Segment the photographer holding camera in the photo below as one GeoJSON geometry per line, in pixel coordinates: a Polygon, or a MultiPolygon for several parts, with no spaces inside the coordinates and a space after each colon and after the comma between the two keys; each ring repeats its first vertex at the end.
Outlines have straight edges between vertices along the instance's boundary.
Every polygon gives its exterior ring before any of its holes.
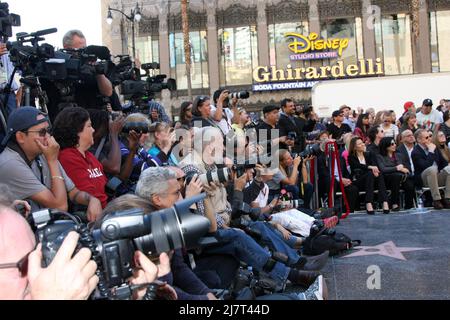
{"type": "Polygon", "coordinates": [[[239,123],[239,112],[237,108],[238,100],[237,96],[230,98],[230,91],[225,89],[219,89],[214,93],[213,98],[215,106],[211,106],[211,111],[212,117],[225,136],[232,130],[232,125],[239,123]]]}
{"type": "Polygon", "coordinates": [[[309,132],[313,130],[316,123],[316,121],[312,119],[305,120],[304,118],[295,117],[296,112],[296,108],[294,103],[292,99],[282,99],[281,104],[282,110],[278,124],[280,131],[280,136],[288,136],[288,141],[279,144],[281,149],[287,149],[292,146],[291,152],[298,153],[302,152],[305,147],[305,132],[309,132]]]}
{"type": "MultiPolygon", "coordinates": [[[[114,93],[113,87],[111,81],[105,76],[103,68],[97,68],[94,63],[90,62],[82,66],[81,70],[83,77],[82,81],[78,81],[74,82],[73,91],[69,93],[73,96],[73,102],[77,105],[84,108],[106,109],[106,98],[113,97],[114,93]]],[[[62,109],[73,104],[65,101],[57,84],[45,78],[41,79],[42,88],[47,94],[49,100],[48,109],[50,119],[53,121],[62,109]]],[[[63,39],[63,45],[64,49],[69,51],[72,56],[77,57],[78,51],[86,48],[86,39],[81,31],[77,30],[70,30],[65,35],[63,39]]]]}
{"type": "MultiPolygon", "coordinates": [[[[233,175],[229,168],[217,169],[217,164],[223,164],[223,136],[218,128],[205,128],[201,131],[198,131],[195,136],[194,150],[179,164],[188,178],[196,175],[200,175],[204,188],[211,197],[212,206],[216,210],[217,230],[215,237],[222,244],[213,248],[207,248],[205,252],[219,254],[231,254],[259,270],[266,270],[280,285],[287,279],[297,284],[308,286],[312,284],[319,274],[315,271],[306,271],[302,269],[290,269],[283,264],[274,260],[269,253],[262,248],[255,240],[239,229],[230,228],[231,219],[234,207],[228,201],[228,193],[223,183],[232,183],[233,175]]],[[[236,180],[234,186],[234,191],[241,191],[239,186],[244,187],[247,182],[247,173],[236,180]]],[[[200,201],[197,205],[200,213],[204,214],[204,204],[200,201]]],[[[234,202],[242,203],[242,202],[232,196],[234,202]]]]}
{"type": "MultiPolygon", "coordinates": [[[[53,260],[47,268],[42,268],[43,251],[41,243],[36,246],[35,237],[27,221],[16,212],[0,205],[0,285],[2,289],[0,293],[0,300],[87,300],[99,282],[99,278],[95,273],[97,269],[97,265],[91,258],[92,253],[88,248],[83,248],[77,251],[80,235],[75,232],[70,232],[64,239],[53,260]]],[[[137,251],[134,256],[139,265],[134,270],[133,276],[129,279],[131,283],[138,285],[152,282],[158,277],[166,275],[170,270],[167,256],[164,254],[160,256],[160,266],[156,266],[143,254],[137,251]]]]}
{"type": "Polygon", "coordinates": [[[8,120],[8,133],[2,144],[7,147],[0,155],[0,174],[3,182],[6,182],[17,199],[29,201],[33,212],[43,208],[54,208],[66,212],[68,208],[67,195],[72,203],[88,206],[87,214],[91,217],[98,216],[101,212],[101,204],[97,199],[78,189],[67,175],[58,160],[60,146],[50,134],[50,128],[48,118],[34,107],[22,107],[12,112],[8,120]]]}

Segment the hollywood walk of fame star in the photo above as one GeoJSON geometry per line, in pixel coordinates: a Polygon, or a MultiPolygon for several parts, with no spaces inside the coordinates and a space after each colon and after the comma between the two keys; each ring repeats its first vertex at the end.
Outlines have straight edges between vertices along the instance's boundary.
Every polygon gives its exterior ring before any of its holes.
{"type": "Polygon", "coordinates": [[[403,247],[397,247],[393,241],[389,241],[375,246],[363,246],[355,247],[360,251],[347,255],[342,258],[345,258],[374,255],[380,255],[389,257],[405,261],[407,260],[402,253],[407,252],[423,250],[428,250],[432,248],[425,248],[403,247]]]}

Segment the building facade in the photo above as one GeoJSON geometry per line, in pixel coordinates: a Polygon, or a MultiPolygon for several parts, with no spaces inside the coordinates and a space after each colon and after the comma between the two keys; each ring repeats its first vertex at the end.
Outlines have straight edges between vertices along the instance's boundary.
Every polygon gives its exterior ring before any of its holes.
{"type": "MultiPolygon", "coordinates": [[[[310,47],[321,48],[312,40],[341,39],[336,45],[345,44],[345,50],[339,50],[338,60],[349,66],[344,77],[363,74],[356,72],[356,66],[383,63],[383,73],[374,72],[373,76],[382,76],[450,71],[450,0],[216,0],[189,0],[189,17],[193,95],[211,95],[218,87],[226,87],[233,91],[254,90],[256,83],[265,78],[265,71],[272,71],[271,78],[277,71],[286,78],[297,81],[302,71],[307,75],[305,79],[321,79],[314,70],[330,71],[337,61],[335,57],[310,59],[305,55],[292,56],[293,52],[306,52],[297,48],[303,40],[310,47]],[[293,33],[297,38],[289,44],[286,33],[293,33]],[[295,41],[297,49],[291,47],[295,41]]],[[[171,93],[166,90],[162,93],[161,98],[168,112],[176,115],[181,102],[187,100],[187,83],[184,53],[180,0],[140,0],[143,18],[136,26],[136,54],[142,62],[160,62],[161,72],[177,80],[178,91],[171,93]]],[[[113,25],[103,24],[103,42],[114,54],[131,53],[131,23],[116,15],[113,25]]],[[[258,111],[262,105],[279,102],[282,98],[290,97],[301,103],[308,103],[311,93],[309,89],[252,92],[251,98],[243,102],[249,110],[258,111]]],[[[136,0],[102,0],[102,17],[105,22],[108,6],[128,12],[136,6],[136,0]]],[[[324,79],[331,75],[323,75],[324,79]]]]}

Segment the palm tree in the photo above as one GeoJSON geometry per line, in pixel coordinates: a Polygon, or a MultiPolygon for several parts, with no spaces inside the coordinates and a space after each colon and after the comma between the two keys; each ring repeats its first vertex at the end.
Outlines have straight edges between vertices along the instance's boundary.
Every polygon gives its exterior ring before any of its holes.
{"type": "Polygon", "coordinates": [[[192,91],[191,68],[191,48],[189,36],[189,21],[188,12],[189,0],[181,0],[182,20],[182,25],[184,40],[184,48],[185,58],[186,72],[188,88],[188,95],[190,100],[192,101],[192,91]]]}

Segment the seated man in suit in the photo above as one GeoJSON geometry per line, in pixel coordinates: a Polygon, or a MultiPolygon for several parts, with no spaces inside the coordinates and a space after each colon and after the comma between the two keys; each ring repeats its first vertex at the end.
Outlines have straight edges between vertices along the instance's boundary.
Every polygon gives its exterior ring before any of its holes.
{"type": "Polygon", "coordinates": [[[414,172],[416,177],[420,177],[424,185],[431,189],[433,200],[433,205],[435,209],[450,208],[450,167],[448,163],[437,149],[435,144],[432,143],[432,133],[424,129],[420,129],[415,132],[415,137],[418,143],[412,152],[412,158],[415,170],[414,172]],[[439,186],[445,186],[445,199],[441,199],[439,191],[439,186]]]}

